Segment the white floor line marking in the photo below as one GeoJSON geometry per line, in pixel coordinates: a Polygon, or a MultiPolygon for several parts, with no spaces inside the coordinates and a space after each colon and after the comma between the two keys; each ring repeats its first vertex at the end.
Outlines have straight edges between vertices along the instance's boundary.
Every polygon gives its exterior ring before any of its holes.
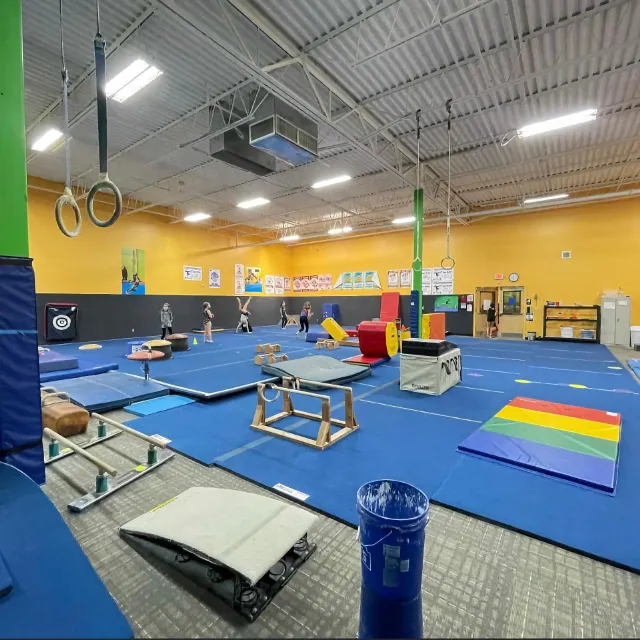
{"type": "Polygon", "coordinates": [[[358,402],[363,402],[376,405],[384,406],[392,408],[414,412],[457,420],[480,424],[482,424],[482,421],[469,419],[461,417],[448,415],[411,408],[395,405],[362,399],[358,402]]]}
{"type": "Polygon", "coordinates": [[[451,388],[459,388],[472,390],[477,391],[495,393],[500,394],[504,394],[505,392],[503,391],[486,389],[482,388],[471,387],[469,386],[458,384],[451,388]]]}
{"type": "Polygon", "coordinates": [[[546,358],[549,359],[553,359],[573,361],[579,361],[597,363],[605,363],[618,362],[615,360],[597,360],[592,358],[588,359],[582,358],[572,358],[553,356],[534,356],[534,358],[542,359],[546,358]]]}
{"type": "MultiPolygon", "coordinates": [[[[191,373],[199,371],[203,371],[216,368],[241,364],[249,362],[253,362],[253,358],[247,359],[234,361],[226,363],[212,365],[205,367],[172,373],[164,374],[160,374],[161,378],[172,377],[179,375],[191,373]]],[[[299,348],[301,349],[290,350],[290,352],[299,351],[305,351],[306,349],[299,348]]]]}
{"type": "Polygon", "coordinates": [[[467,358],[472,358],[491,359],[506,360],[513,361],[526,362],[526,359],[512,358],[497,357],[491,356],[481,356],[466,354],[463,353],[463,356],[467,358]]]}
{"type": "Polygon", "coordinates": [[[350,384],[352,384],[369,387],[374,388],[376,388],[380,385],[372,385],[364,383],[358,382],[353,382],[350,384]]]}
{"type": "Polygon", "coordinates": [[[464,367],[464,370],[477,371],[489,372],[506,374],[513,375],[523,375],[519,372],[511,371],[493,370],[483,369],[478,368],[464,367]]]}
{"type": "Polygon", "coordinates": [[[548,370],[559,371],[569,371],[574,372],[594,374],[603,375],[617,376],[621,376],[624,374],[619,373],[603,372],[597,371],[583,370],[579,370],[566,368],[546,367],[531,365],[531,368],[548,370]]]}

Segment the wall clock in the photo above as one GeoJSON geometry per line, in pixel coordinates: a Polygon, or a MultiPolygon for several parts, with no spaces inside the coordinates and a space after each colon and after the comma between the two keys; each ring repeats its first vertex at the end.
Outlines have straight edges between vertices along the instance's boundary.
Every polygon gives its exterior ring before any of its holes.
{"type": "Polygon", "coordinates": [[[509,275],[509,281],[513,283],[517,282],[519,278],[519,276],[518,274],[514,272],[509,275]]]}

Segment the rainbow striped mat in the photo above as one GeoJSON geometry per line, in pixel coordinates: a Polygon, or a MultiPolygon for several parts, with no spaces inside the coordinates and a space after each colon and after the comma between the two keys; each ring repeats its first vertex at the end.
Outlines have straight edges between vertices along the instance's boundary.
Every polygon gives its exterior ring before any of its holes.
{"type": "Polygon", "coordinates": [[[621,414],[520,397],[517,397],[457,446],[459,451],[482,456],[612,493],[615,489],[621,426],[621,414]]]}

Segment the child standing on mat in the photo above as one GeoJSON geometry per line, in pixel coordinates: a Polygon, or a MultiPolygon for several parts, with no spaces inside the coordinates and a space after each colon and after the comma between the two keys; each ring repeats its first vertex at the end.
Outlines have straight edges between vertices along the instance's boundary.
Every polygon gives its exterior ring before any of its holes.
{"type": "Polygon", "coordinates": [[[237,299],[240,313],[240,317],[239,322],[236,329],[236,333],[241,330],[248,333],[252,333],[252,328],[249,319],[250,313],[248,310],[248,306],[251,300],[251,296],[243,306],[239,297],[237,299]]]}
{"type": "Polygon", "coordinates": [[[284,330],[288,321],[288,318],[286,310],[286,302],[283,300],[280,307],[281,321],[281,328],[284,330]]]}
{"type": "Polygon", "coordinates": [[[306,301],[303,306],[300,316],[300,328],[296,335],[301,334],[304,328],[306,337],[309,331],[309,319],[313,314],[311,310],[311,306],[309,301],[306,301]]]}
{"type": "Polygon", "coordinates": [[[161,324],[162,330],[162,339],[164,339],[168,332],[170,336],[173,332],[172,326],[173,324],[173,315],[169,303],[165,302],[162,307],[160,313],[161,324]]]}
{"type": "Polygon", "coordinates": [[[203,302],[203,326],[205,334],[204,337],[204,342],[213,343],[212,334],[212,320],[214,316],[211,311],[211,306],[209,302],[203,302]]]}
{"type": "Polygon", "coordinates": [[[492,303],[487,311],[487,337],[492,339],[494,331],[497,333],[496,316],[496,312],[495,303],[492,303]]]}

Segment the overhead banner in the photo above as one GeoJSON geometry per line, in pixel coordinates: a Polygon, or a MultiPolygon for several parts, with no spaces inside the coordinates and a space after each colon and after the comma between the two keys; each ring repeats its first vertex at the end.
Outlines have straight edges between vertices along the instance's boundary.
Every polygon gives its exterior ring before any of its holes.
{"type": "Polygon", "coordinates": [[[145,251],[140,249],[135,249],[123,248],[121,251],[121,293],[125,295],[145,295],[146,291],[145,281],[146,279],[146,268],[145,251]]]}

